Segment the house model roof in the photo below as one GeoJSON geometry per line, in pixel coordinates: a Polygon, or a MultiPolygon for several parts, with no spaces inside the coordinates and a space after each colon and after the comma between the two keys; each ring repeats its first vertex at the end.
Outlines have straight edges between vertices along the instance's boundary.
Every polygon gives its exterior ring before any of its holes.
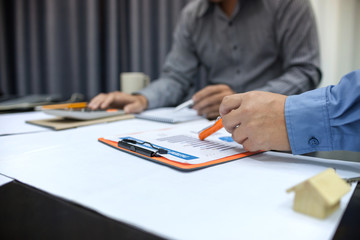
{"type": "Polygon", "coordinates": [[[313,189],[319,193],[325,201],[326,205],[330,206],[336,204],[341,198],[344,195],[351,189],[350,185],[345,182],[342,178],[337,175],[334,169],[330,168],[326,170],[303,182],[298,184],[287,190],[287,192],[296,191],[310,185],[313,189]]]}

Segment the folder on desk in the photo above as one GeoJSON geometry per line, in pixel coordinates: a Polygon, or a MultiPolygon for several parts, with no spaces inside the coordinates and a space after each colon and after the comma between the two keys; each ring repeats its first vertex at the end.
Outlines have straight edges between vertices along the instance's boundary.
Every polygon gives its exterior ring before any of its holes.
{"type": "Polygon", "coordinates": [[[92,110],[87,108],[87,102],[78,102],[74,103],[67,103],[48,105],[41,106],[37,109],[45,113],[57,117],[55,118],[45,119],[26,121],[28,123],[40,126],[47,127],[51,128],[55,130],[61,130],[83,126],[91,125],[95,124],[115,121],[134,118],[134,115],[129,114],[125,114],[123,110],[114,109],[100,110],[92,110]]]}
{"type": "Polygon", "coordinates": [[[244,150],[240,144],[233,142],[230,134],[223,130],[212,135],[203,141],[199,140],[197,133],[192,129],[188,129],[189,125],[184,126],[177,126],[169,128],[152,130],[147,131],[100,138],[98,140],[103,143],[114,148],[139,157],[183,171],[190,171],[212,166],[243,158],[249,156],[259,153],[260,152],[248,152],[244,150]],[[123,144],[124,141],[134,143],[133,145],[123,144]],[[164,150],[167,152],[163,154],[160,150],[164,150]]]}
{"type": "Polygon", "coordinates": [[[35,120],[29,120],[25,122],[27,123],[39,126],[44,127],[50,128],[57,131],[62,130],[79,127],[83,126],[87,126],[101,123],[112,122],[122,120],[130,119],[134,118],[134,115],[128,114],[124,114],[126,115],[113,116],[104,118],[85,120],[77,120],[59,117],[43,119],[35,120]]]}

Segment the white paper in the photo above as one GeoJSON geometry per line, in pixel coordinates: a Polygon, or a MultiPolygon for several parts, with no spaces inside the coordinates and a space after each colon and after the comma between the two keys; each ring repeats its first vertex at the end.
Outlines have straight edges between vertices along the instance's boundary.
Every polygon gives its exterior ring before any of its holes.
{"type": "Polygon", "coordinates": [[[0,174],[0,186],[4,185],[14,180],[12,179],[0,174]]]}
{"type": "Polygon", "coordinates": [[[0,136],[3,135],[17,134],[24,133],[36,132],[45,131],[52,131],[48,128],[46,128],[26,123],[25,121],[29,120],[33,120],[44,119],[49,118],[49,115],[47,115],[41,112],[27,112],[23,113],[19,113],[1,114],[0,117],[0,136]]]}
{"type": "MultiPolygon", "coordinates": [[[[231,156],[245,152],[245,151],[241,145],[236,143],[232,140],[231,136],[224,128],[211,135],[203,141],[198,138],[198,132],[209,124],[201,122],[200,124],[186,125],[179,125],[169,128],[132,133],[122,134],[115,136],[105,137],[106,139],[118,142],[124,139],[129,139],[134,140],[140,143],[146,142],[150,143],[155,147],[164,149],[168,151],[168,154],[161,154],[161,156],[173,161],[190,164],[199,164],[231,156]]],[[[148,144],[134,144],[134,145],[154,151],[157,151],[148,144]]]]}
{"type": "Polygon", "coordinates": [[[178,111],[175,111],[175,107],[166,107],[164,108],[159,108],[145,111],[139,114],[134,115],[137,118],[146,119],[156,121],[171,123],[175,123],[184,122],[201,119],[204,117],[198,116],[196,111],[192,109],[185,108],[178,111]]]}
{"type": "Polygon", "coordinates": [[[342,197],[340,208],[324,221],[298,213],[292,210],[294,194],[286,194],[286,189],[309,178],[330,167],[335,169],[341,177],[354,177],[360,175],[360,163],[296,156],[288,154],[268,152],[196,171],[185,173],[117,150],[97,141],[98,137],[122,133],[164,128],[173,125],[135,119],[110,123],[93,125],[64,131],[8,136],[0,138],[0,172],[51,194],[82,205],[109,217],[169,239],[323,239],[330,239],[336,229],[353,191],[342,197]]]}

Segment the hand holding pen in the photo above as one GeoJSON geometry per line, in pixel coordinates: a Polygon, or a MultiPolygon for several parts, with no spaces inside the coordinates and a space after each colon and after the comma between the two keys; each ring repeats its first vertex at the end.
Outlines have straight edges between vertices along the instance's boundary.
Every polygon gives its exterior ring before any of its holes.
{"type": "Polygon", "coordinates": [[[222,84],[219,84],[215,85],[211,85],[204,88],[199,91],[193,95],[192,99],[194,102],[194,104],[192,108],[196,110],[198,113],[198,115],[204,116],[208,119],[217,119],[215,118],[219,116],[219,107],[224,97],[235,93],[228,85],[222,84]]]}
{"type": "Polygon", "coordinates": [[[231,134],[234,141],[243,145],[246,150],[254,152],[260,150],[264,151],[269,150],[289,151],[290,148],[285,121],[284,110],[285,106],[286,96],[267,92],[255,91],[239,94],[235,94],[224,98],[220,106],[219,112],[222,117],[222,122],[225,129],[231,134]]]}
{"type": "Polygon", "coordinates": [[[216,85],[211,85],[204,88],[193,95],[192,99],[180,105],[176,109],[176,111],[187,107],[191,107],[197,111],[198,115],[204,116],[209,119],[215,119],[219,114],[219,107],[222,100],[224,96],[227,96],[235,93],[228,85],[222,84],[216,85]]]}

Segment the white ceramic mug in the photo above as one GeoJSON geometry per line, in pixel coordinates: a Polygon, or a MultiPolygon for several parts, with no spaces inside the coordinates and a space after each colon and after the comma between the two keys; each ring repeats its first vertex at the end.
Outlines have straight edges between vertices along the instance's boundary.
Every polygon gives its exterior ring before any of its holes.
{"type": "Polygon", "coordinates": [[[121,91],[130,94],[140,90],[145,87],[150,83],[150,78],[146,74],[139,72],[125,72],[120,74],[120,81],[121,91]]]}

